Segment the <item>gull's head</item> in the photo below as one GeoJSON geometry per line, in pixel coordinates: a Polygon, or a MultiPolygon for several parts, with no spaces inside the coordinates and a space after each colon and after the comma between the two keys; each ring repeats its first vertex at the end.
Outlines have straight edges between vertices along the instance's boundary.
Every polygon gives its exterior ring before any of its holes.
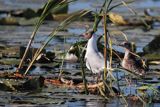
{"type": "Polygon", "coordinates": [[[93,35],[94,31],[93,30],[89,30],[87,31],[80,36],[84,37],[86,39],[90,39],[93,35]]]}

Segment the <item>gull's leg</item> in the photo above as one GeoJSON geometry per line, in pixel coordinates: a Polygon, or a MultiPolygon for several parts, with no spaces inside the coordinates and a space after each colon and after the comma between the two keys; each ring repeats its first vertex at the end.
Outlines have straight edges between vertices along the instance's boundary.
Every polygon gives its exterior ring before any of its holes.
{"type": "Polygon", "coordinates": [[[97,84],[100,80],[101,78],[101,73],[98,73],[97,76],[97,82],[96,80],[97,84]]]}
{"type": "Polygon", "coordinates": [[[92,81],[94,84],[96,77],[96,75],[92,73],[93,81],[92,81]]]}

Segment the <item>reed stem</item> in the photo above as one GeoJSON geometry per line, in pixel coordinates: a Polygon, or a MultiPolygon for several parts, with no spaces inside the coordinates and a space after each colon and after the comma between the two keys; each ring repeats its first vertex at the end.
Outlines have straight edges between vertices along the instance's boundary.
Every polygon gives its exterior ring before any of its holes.
{"type": "Polygon", "coordinates": [[[51,0],[49,0],[45,6],[41,16],[37,23],[35,28],[34,31],[33,31],[29,41],[27,47],[21,60],[17,69],[16,68],[16,72],[19,72],[19,70],[22,66],[26,57],[28,53],[29,48],[30,48],[36,34],[36,33],[38,30],[43,21],[47,15],[48,14],[45,15],[47,8],[51,0]]]}
{"type": "Polygon", "coordinates": [[[85,88],[85,94],[88,94],[87,80],[86,80],[86,76],[85,75],[84,61],[81,54],[83,54],[83,51],[82,52],[80,51],[79,45],[76,46],[78,47],[78,57],[80,61],[80,64],[81,64],[81,74],[82,74],[83,82],[85,88]],[[80,53],[82,53],[80,54],[80,53]]]}
{"type": "Polygon", "coordinates": [[[107,29],[106,16],[106,11],[105,13],[104,11],[103,18],[104,24],[103,22],[104,30],[104,46],[105,44],[104,49],[104,57],[105,63],[104,76],[104,80],[106,80],[107,72],[107,40],[108,42],[107,33],[107,29]]]}

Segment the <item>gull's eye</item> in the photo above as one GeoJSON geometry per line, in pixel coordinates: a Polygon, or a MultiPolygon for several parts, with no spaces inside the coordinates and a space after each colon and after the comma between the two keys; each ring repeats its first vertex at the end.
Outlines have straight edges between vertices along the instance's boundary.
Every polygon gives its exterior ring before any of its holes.
{"type": "Polygon", "coordinates": [[[124,45],[127,46],[129,44],[125,42],[124,45]]]}

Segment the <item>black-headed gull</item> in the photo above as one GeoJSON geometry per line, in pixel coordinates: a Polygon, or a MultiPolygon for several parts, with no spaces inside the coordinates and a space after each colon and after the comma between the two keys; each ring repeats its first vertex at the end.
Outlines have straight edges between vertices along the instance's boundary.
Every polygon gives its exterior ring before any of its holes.
{"type": "MultiPolygon", "coordinates": [[[[85,38],[88,39],[86,53],[85,55],[86,67],[90,70],[95,74],[99,74],[104,71],[105,66],[105,62],[103,54],[99,51],[97,46],[97,42],[101,36],[101,35],[92,34],[94,33],[91,31],[89,31],[83,34],[84,39],[85,38]]],[[[109,67],[109,63],[107,60],[107,70],[109,67]]]]}

